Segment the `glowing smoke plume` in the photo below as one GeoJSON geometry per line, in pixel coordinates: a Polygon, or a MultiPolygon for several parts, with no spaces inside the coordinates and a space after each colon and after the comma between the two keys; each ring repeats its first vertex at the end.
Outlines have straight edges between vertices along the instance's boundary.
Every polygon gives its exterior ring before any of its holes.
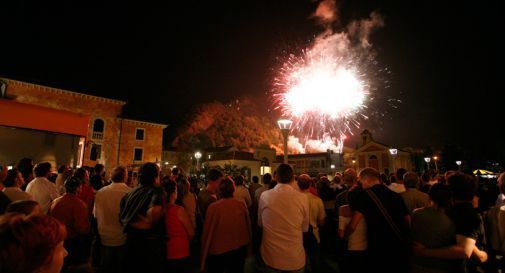
{"type": "Polygon", "coordinates": [[[317,18],[319,23],[327,29],[315,39],[312,45],[298,56],[291,54],[283,65],[274,81],[273,94],[277,109],[281,111],[282,115],[294,121],[293,137],[288,145],[299,152],[309,152],[324,151],[331,149],[337,152],[341,152],[343,147],[343,140],[356,129],[360,127],[360,120],[367,118],[366,111],[372,89],[367,72],[369,64],[373,59],[369,37],[373,30],[384,25],[382,17],[374,11],[368,19],[352,22],[342,31],[333,33],[332,24],[338,20],[335,0],[325,0],[320,3],[313,16],[317,18]]]}

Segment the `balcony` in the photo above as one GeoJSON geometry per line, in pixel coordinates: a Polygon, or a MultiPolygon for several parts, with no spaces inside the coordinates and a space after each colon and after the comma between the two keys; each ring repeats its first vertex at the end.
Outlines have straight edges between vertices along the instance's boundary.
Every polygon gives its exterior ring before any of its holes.
{"type": "Polygon", "coordinates": [[[103,140],[103,132],[93,132],[92,137],[94,139],[99,140],[103,140]]]}

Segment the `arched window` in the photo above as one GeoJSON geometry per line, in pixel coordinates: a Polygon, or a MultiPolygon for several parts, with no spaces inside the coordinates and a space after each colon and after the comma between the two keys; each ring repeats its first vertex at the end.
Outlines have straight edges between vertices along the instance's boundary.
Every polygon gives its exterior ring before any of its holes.
{"type": "Polygon", "coordinates": [[[369,158],[369,160],[378,160],[377,156],[375,155],[371,155],[369,158]]]}
{"type": "Polygon", "coordinates": [[[93,136],[92,134],[93,139],[103,139],[104,127],[104,121],[101,119],[95,119],[93,125],[93,136]]]}

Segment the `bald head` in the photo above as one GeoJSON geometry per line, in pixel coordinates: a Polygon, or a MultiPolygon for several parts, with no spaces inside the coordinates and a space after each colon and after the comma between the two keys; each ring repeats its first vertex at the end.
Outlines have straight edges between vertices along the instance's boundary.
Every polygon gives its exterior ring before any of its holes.
{"type": "Polygon", "coordinates": [[[357,174],[355,170],[351,168],[349,168],[344,171],[342,179],[343,179],[344,183],[350,186],[354,185],[357,181],[357,174]]]}

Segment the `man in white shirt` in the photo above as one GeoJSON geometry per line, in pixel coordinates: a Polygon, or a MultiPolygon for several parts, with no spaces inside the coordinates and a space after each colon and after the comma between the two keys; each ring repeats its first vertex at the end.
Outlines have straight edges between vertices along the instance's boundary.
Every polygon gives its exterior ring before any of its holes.
{"type": "Polygon", "coordinates": [[[123,231],[123,227],[119,221],[120,203],[125,194],[132,190],[125,183],[128,177],[126,167],[120,166],[113,170],[111,178],[113,183],[100,189],[96,194],[93,213],[97,220],[98,230],[101,241],[101,254],[102,252],[101,266],[104,272],[122,272],[121,268],[116,268],[124,264],[125,247],[127,236],[123,231]]]}
{"type": "Polygon", "coordinates": [[[304,272],[306,256],[303,244],[303,232],[308,231],[309,225],[309,205],[307,196],[299,192],[292,186],[295,182],[292,167],[287,164],[281,164],[277,170],[277,177],[278,184],[271,190],[263,192],[259,200],[258,225],[263,228],[263,236],[260,250],[261,256],[265,265],[265,272],[276,272],[280,271],[300,272],[304,272]]]}
{"type": "Polygon", "coordinates": [[[29,194],[21,190],[20,186],[24,184],[24,179],[21,173],[16,169],[8,170],[5,180],[3,182],[4,187],[3,192],[12,202],[26,200],[33,200],[33,197],[29,194]]]}
{"type": "Polygon", "coordinates": [[[53,200],[54,200],[60,196],[57,189],[56,185],[47,179],[51,171],[51,164],[48,162],[44,162],[36,165],[34,169],[35,178],[27,185],[26,192],[32,195],[35,201],[37,201],[41,207],[41,213],[47,214],[53,200]]]}
{"type": "Polygon", "coordinates": [[[403,168],[399,168],[396,172],[396,182],[391,183],[388,187],[391,190],[397,193],[402,193],[406,191],[406,190],[403,179],[404,176],[407,171],[407,170],[403,168]]]}
{"type": "Polygon", "coordinates": [[[251,207],[252,203],[251,197],[248,189],[244,186],[245,178],[241,175],[240,175],[235,178],[235,183],[236,187],[234,195],[234,198],[240,201],[243,201],[247,206],[249,208],[251,207]]]}

